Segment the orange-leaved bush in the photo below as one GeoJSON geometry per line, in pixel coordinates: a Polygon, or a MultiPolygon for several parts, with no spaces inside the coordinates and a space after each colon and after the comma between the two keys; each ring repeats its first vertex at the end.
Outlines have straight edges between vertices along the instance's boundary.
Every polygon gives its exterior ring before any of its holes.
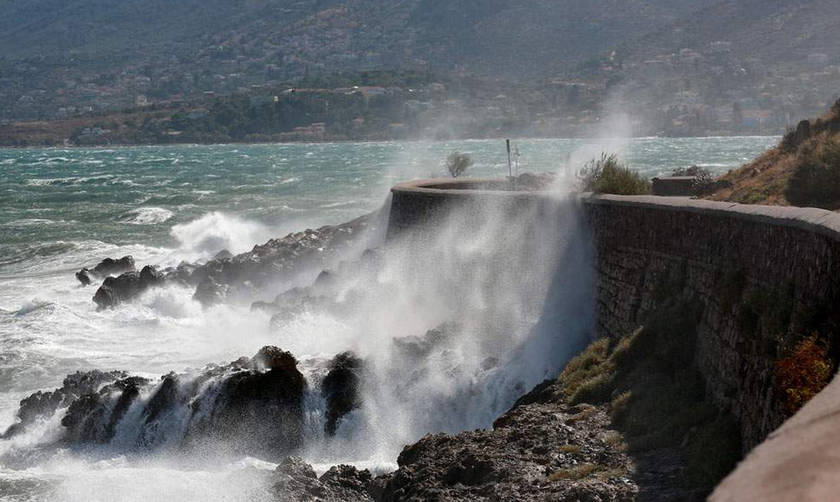
{"type": "Polygon", "coordinates": [[[827,385],[831,379],[833,365],[827,344],[819,339],[816,333],[797,343],[789,355],[776,363],[776,383],[781,394],[780,398],[783,409],[789,415],[793,415],[807,402],[827,385]]]}

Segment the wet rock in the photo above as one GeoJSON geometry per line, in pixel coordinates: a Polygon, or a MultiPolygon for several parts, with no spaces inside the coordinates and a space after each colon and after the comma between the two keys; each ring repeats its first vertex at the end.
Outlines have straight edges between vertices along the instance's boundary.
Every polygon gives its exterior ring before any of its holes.
{"type": "Polygon", "coordinates": [[[631,479],[632,461],[623,450],[618,433],[610,429],[610,422],[605,409],[586,405],[585,409],[569,406],[560,400],[550,398],[556,394],[543,387],[538,395],[549,398],[545,401],[535,398],[533,402],[516,407],[498,419],[493,430],[480,430],[453,435],[441,434],[430,435],[405,448],[398,458],[399,469],[391,474],[377,478],[368,487],[378,501],[423,500],[634,500],[639,489],[631,479]]]}
{"type": "Polygon", "coordinates": [[[135,270],[135,261],[133,257],[128,255],[118,259],[106,258],[94,267],[93,272],[102,277],[113,275],[118,275],[127,272],[135,270]]]}
{"type": "Polygon", "coordinates": [[[334,435],[338,426],[339,421],[348,413],[361,405],[360,385],[362,366],[362,361],[351,352],[346,352],[336,356],[330,363],[328,373],[322,383],[321,393],[327,403],[325,429],[327,435],[334,435]]]}
{"type": "Polygon", "coordinates": [[[93,282],[94,278],[92,273],[88,268],[84,268],[75,274],[75,276],[83,286],[89,285],[93,282]]]}
{"type": "Polygon", "coordinates": [[[444,323],[430,330],[429,330],[422,336],[407,336],[399,338],[395,338],[392,340],[394,347],[399,355],[406,357],[410,360],[421,360],[427,356],[435,349],[444,345],[461,327],[455,323],[444,323]]]}
{"type": "Polygon", "coordinates": [[[270,458],[282,458],[300,447],[303,439],[303,394],[306,383],[292,354],[271,346],[262,348],[254,357],[239,359],[227,365],[209,365],[202,370],[183,374],[169,373],[155,383],[140,377],[130,377],[121,372],[104,373],[96,371],[67,376],[63,387],[54,391],[36,393],[21,402],[20,421],[7,431],[6,438],[24,431],[35,420],[52,418],[61,408],[67,408],[60,420],[64,430],[59,442],[82,445],[109,443],[120,430],[135,435],[131,439],[137,446],[150,449],[164,445],[176,445],[186,450],[223,448],[227,451],[270,458]],[[148,400],[141,400],[140,395],[149,395],[148,400]]]}
{"type": "Polygon", "coordinates": [[[276,500],[313,501],[337,502],[366,501],[373,500],[367,492],[372,478],[368,470],[360,471],[351,466],[343,465],[333,467],[319,479],[312,468],[298,457],[288,457],[279,463],[274,473],[274,479],[273,490],[276,500]]]}
{"type": "Polygon", "coordinates": [[[340,465],[332,467],[318,479],[319,481],[336,500],[347,501],[361,501],[372,500],[369,492],[372,479],[371,473],[367,470],[359,470],[353,466],[345,465],[340,465]]]}
{"type": "Polygon", "coordinates": [[[108,258],[103,260],[92,269],[84,268],[75,274],[76,278],[84,285],[90,285],[95,279],[116,275],[135,270],[135,262],[132,256],[128,255],[118,259],[108,258]]]}
{"type": "Polygon", "coordinates": [[[251,359],[251,366],[260,371],[268,370],[272,370],[276,369],[286,371],[293,371],[296,369],[297,361],[291,353],[274,346],[265,346],[259,350],[257,354],[251,359]]]}
{"type": "Polygon", "coordinates": [[[100,309],[112,307],[129,300],[144,292],[149,288],[163,285],[166,277],[153,266],[146,266],[139,272],[134,271],[124,273],[116,277],[107,277],[95,294],[92,300],[97,304],[100,309]]]}
{"type": "Polygon", "coordinates": [[[211,275],[203,279],[199,283],[193,296],[194,300],[199,301],[202,305],[206,307],[222,303],[228,295],[230,288],[226,285],[218,283],[211,275]]]}
{"type": "Polygon", "coordinates": [[[224,443],[232,450],[238,452],[264,455],[270,458],[293,451],[302,445],[303,438],[303,396],[305,380],[297,368],[297,362],[291,354],[274,347],[265,347],[251,359],[250,368],[234,371],[223,380],[210,415],[191,431],[193,443],[207,438],[224,443]]]}
{"type": "Polygon", "coordinates": [[[114,437],[117,425],[124,416],[130,406],[140,396],[140,389],[148,383],[147,379],[140,377],[128,377],[104,386],[97,392],[93,392],[82,395],[72,402],[60,423],[65,429],[65,440],[77,443],[107,443],[114,437]]]}
{"type": "Polygon", "coordinates": [[[215,255],[214,255],[213,259],[218,261],[231,259],[234,255],[229,251],[225,249],[224,249],[220,251],[215,255]]]}
{"type": "Polygon", "coordinates": [[[148,402],[145,412],[145,423],[150,423],[157,419],[164,411],[171,410],[177,401],[178,381],[177,376],[170,374],[163,378],[161,383],[157,390],[148,402]]]}
{"type": "Polygon", "coordinates": [[[327,270],[323,270],[317,277],[313,284],[312,288],[317,292],[322,292],[331,290],[336,286],[338,281],[336,273],[327,270]]]}
{"type": "Polygon", "coordinates": [[[85,372],[78,372],[67,376],[64,380],[61,388],[46,392],[38,391],[20,401],[20,405],[17,415],[19,422],[13,425],[4,433],[3,437],[11,437],[24,431],[26,427],[38,420],[50,417],[59,409],[68,406],[81,396],[87,394],[94,393],[105,384],[127,376],[122,372],[104,372],[97,370],[85,372]]]}

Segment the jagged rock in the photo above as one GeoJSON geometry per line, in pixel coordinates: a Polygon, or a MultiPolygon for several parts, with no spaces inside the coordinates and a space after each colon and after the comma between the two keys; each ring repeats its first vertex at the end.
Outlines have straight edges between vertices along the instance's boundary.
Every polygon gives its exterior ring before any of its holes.
{"type": "Polygon", "coordinates": [[[198,285],[192,299],[200,302],[205,307],[221,303],[225,300],[229,292],[229,286],[221,284],[219,284],[213,277],[209,276],[203,279],[198,285]]]}
{"type": "Polygon", "coordinates": [[[336,500],[345,501],[361,501],[372,500],[369,492],[372,479],[371,473],[366,469],[361,471],[352,466],[346,465],[340,465],[332,467],[318,479],[319,481],[336,500]]]}
{"type": "Polygon", "coordinates": [[[345,465],[335,466],[318,479],[312,467],[298,457],[286,457],[276,468],[274,475],[273,491],[277,500],[340,502],[368,501],[372,500],[368,492],[372,477],[368,470],[359,471],[354,467],[345,465]]]}
{"type": "Polygon", "coordinates": [[[151,398],[146,406],[145,423],[151,423],[166,410],[170,410],[177,401],[178,379],[173,373],[163,378],[161,383],[154,395],[151,398]]]}
{"type": "Polygon", "coordinates": [[[100,309],[109,307],[113,307],[123,302],[133,298],[152,287],[163,285],[166,277],[153,266],[146,266],[139,272],[134,271],[124,273],[116,277],[107,277],[103,283],[94,295],[93,300],[100,309]]]}
{"type": "Polygon", "coordinates": [[[406,357],[410,360],[419,360],[425,358],[432,350],[445,344],[448,339],[460,329],[459,325],[455,323],[444,323],[428,331],[422,336],[408,336],[392,339],[392,342],[398,354],[406,357]]]}
{"type": "MultiPolygon", "coordinates": [[[[133,259],[127,257],[110,261],[115,265],[126,265],[126,259],[131,259],[131,270],[116,277],[107,278],[93,298],[100,309],[113,306],[132,299],[151,286],[173,281],[197,287],[193,298],[207,306],[222,302],[235,293],[251,292],[285,278],[292,278],[305,269],[328,266],[328,260],[335,260],[342,251],[364,235],[363,231],[369,228],[378,221],[377,213],[372,213],[340,225],[322,227],[316,230],[309,229],[291,234],[279,239],[272,239],[262,245],[254,246],[252,251],[234,256],[226,250],[221,251],[204,265],[181,263],[175,268],[160,272],[152,267],[152,274],[137,274],[133,269],[133,259]]],[[[77,278],[84,284],[92,283],[94,271],[84,269],[77,274],[77,278]]]]}
{"type": "Polygon", "coordinates": [[[124,429],[135,435],[136,445],[150,448],[163,444],[177,444],[184,448],[213,448],[219,445],[230,451],[273,458],[291,453],[301,445],[303,438],[303,394],[306,383],[292,354],[267,345],[251,358],[244,357],[226,365],[208,365],[203,371],[183,374],[170,373],[154,384],[143,377],[129,377],[121,372],[104,373],[99,371],[70,375],[65,380],[63,387],[51,392],[39,392],[21,401],[18,423],[8,429],[4,437],[10,437],[25,430],[26,426],[39,419],[47,419],[63,408],[68,408],[61,420],[64,432],[60,440],[72,444],[109,443],[127,418],[133,421],[124,429]],[[183,427],[171,428],[173,415],[183,427]],[[146,402],[139,401],[141,394],[151,395],[146,402]],[[135,404],[142,408],[129,412],[135,404]],[[175,430],[181,436],[171,437],[175,430]]]}
{"type": "Polygon", "coordinates": [[[135,262],[132,256],[128,255],[118,259],[106,258],[103,260],[92,269],[84,268],[75,274],[76,278],[84,285],[88,285],[92,283],[94,279],[108,276],[117,275],[135,270],[135,262]]]}
{"type": "Polygon", "coordinates": [[[531,403],[519,405],[498,419],[493,430],[478,430],[455,435],[439,434],[429,435],[404,449],[398,458],[399,469],[393,473],[376,479],[368,486],[376,501],[429,500],[634,500],[639,489],[631,479],[633,463],[621,446],[620,435],[610,429],[610,422],[605,409],[588,405],[570,406],[552,396],[557,395],[542,385],[531,403]]]}
{"type": "Polygon", "coordinates": [[[323,270],[317,277],[313,284],[312,288],[318,292],[328,291],[335,287],[337,283],[337,275],[333,272],[327,270],[323,270]]]}
{"type": "Polygon", "coordinates": [[[251,366],[260,371],[277,369],[287,371],[295,370],[297,362],[293,355],[289,352],[283,351],[277,347],[273,346],[265,346],[259,350],[257,354],[251,359],[251,366]]]}
{"type": "Polygon", "coordinates": [[[88,268],[84,268],[74,274],[75,276],[80,283],[84,286],[90,285],[93,281],[94,278],[92,273],[88,268]]]}
{"type": "Polygon", "coordinates": [[[328,435],[334,435],[340,418],[361,405],[360,388],[360,375],[362,368],[362,361],[351,352],[346,352],[336,356],[330,363],[328,373],[322,383],[321,392],[327,404],[325,430],[328,435]]]}
{"type": "Polygon", "coordinates": [[[287,454],[301,446],[303,438],[303,396],[305,380],[297,368],[297,362],[291,354],[274,347],[265,347],[251,359],[248,368],[234,371],[222,381],[217,400],[213,405],[211,415],[190,432],[197,439],[208,438],[225,443],[231,450],[251,454],[260,454],[272,457],[283,453],[287,454]]]}
{"type": "Polygon", "coordinates": [[[213,259],[218,261],[231,259],[234,255],[229,251],[226,249],[224,249],[220,251],[215,255],[214,255],[213,259]]]}
{"type": "Polygon", "coordinates": [[[85,372],[78,372],[67,376],[64,380],[61,388],[46,392],[39,391],[20,401],[20,405],[17,415],[19,422],[8,428],[2,437],[11,437],[25,430],[27,426],[39,419],[46,418],[52,415],[60,408],[66,407],[81,396],[95,392],[104,385],[126,376],[122,371],[104,372],[96,370],[85,372]]]}
{"type": "Polygon", "coordinates": [[[133,257],[128,255],[115,260],[111,258],[106,258],[94,267],[93,271],[100,276],[118,275],[126,272],[135,270],[135,261],[133,257]]]}

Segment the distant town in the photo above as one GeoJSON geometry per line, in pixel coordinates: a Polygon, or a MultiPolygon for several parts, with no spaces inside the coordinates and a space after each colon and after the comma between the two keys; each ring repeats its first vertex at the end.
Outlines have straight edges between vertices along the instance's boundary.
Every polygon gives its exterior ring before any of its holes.
{"type": "Polygon", "coordinates": [[[35,57],[0,75],[0,144],[10,146],[69,144],[131,144],[184,142],[374,140],[378,139],[482,137],[513,135],[540,137],[584,136],[597,133],[616,112],[630,118],[628,129],[634,135],[693,136],[783,133],[798,117],[818,114],[836,100],[840,68],[836,55],[814,52],[803,61],[769,70],[757,60],[735,57],[729,41],[716,41],[700,49],[687,48],[640,59],[625,59],[617,52],[582,63],[570,73],[553,77],[519,80],[460,72],[434,72],[424,60],[413,61],[413,70],[323,73],[323,65],[315,66],[290,56],[274,62],[271,51],[232,56],[221,44],[187,62],[174,57],[166,64],[130,65],[118,72],[67,70],[62,78],[46,78],[51,69],[35,57]]]}

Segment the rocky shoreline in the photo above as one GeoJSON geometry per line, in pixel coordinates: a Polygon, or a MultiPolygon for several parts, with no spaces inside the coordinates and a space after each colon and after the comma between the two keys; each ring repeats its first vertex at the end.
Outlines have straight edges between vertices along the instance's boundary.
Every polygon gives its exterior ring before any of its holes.
{"type": "MultiPolygon", "coordinates": [[[[16,421],[1,437],[6,440],[24,434],[32,425],[63,412],[57,446],[119,445],[130,450],[149,451],[166,446],[193,453],[209,452],[217,448],[278,463],[267,481],[276,500],[349,501],[456,500],[698,500],[703,497],[679,481],[686,462],[678,448],[629,453],[627,440],[614,424],[613,403],[595,400],[596,405],[572,400],[563,379],[545,381],[519,399],[487,429],[450,434],[430,434],[401,450],[395,471],[379,475],[347,465],[335,465],[319,477],[301,458],[305,439],[304,410],[307,393],[316,393],[325,404],[321,421],[325,437],[335,436],[344,418],[364,405],[361,389],[365,384],[367,362],[348,351],[318,363],[321,374],[304,376],[294,355],[277,347],[267,346],[251,357],[180,374],[170,373],[156,380],[116,371],[88,371],[67,376],[60,388],[33,394],[21,401],[16,421]]],[[[233,257],[224,251],[207,262],[160,270],[148,264],[137,272],[133,258],[109,259],[76,275],[83,285],[105,278],[93,299],[101,309],[130,301],[149,288],[175,283],[195,287],[194,298],[205,305],[264,297],[280,282],[287,284],[307,270],[308,284],[281,291],[272,301],[254,301],[250,308],[268,311],[278,323],[297,310],[315,306],[340,316],[354,310],[357,292],[341,288],[344,283],[360,283],[381,269],[387,249],[369,249],[370,235],[382,221],[375,212],[344,224],[290,234],[233,257]]],[[[446,323],[420,336],[395,336],[391,342],[392,357],[401,357],[405,381],[391,382],[409,388],[416,371],[422,371],[424,360],[446,351],[448,340],[459,333],[459,323],[446,323]]],[[[481,367],[494,368],[500,361],[487,360],[481,367]]]]}
{"type": "Polygon", "coordinates": [[[209,261],[202,263],[181,263],[176,267],[160,268],[154,265],[147,265],[137,272],[133,256],[128,256],[118,259],[107,258],[91,269],[84,268],[75,274],[83,286],[92,285],[97,279],[105,278],[92,299],[100,309],[109,308],[131,300],[150,288],[175,283],[195,288],[194,298],[204,306],[256,296],[274,283],[293,280],[307,271],[327,269],[339,259],[352,254],[353,248],[366,246],[365,239],[371,236],[382,224],[380,212],[373,212],[345,223],[292,233],[256,246],[251,251],[234,256],[223,249],[209,261]]]}

